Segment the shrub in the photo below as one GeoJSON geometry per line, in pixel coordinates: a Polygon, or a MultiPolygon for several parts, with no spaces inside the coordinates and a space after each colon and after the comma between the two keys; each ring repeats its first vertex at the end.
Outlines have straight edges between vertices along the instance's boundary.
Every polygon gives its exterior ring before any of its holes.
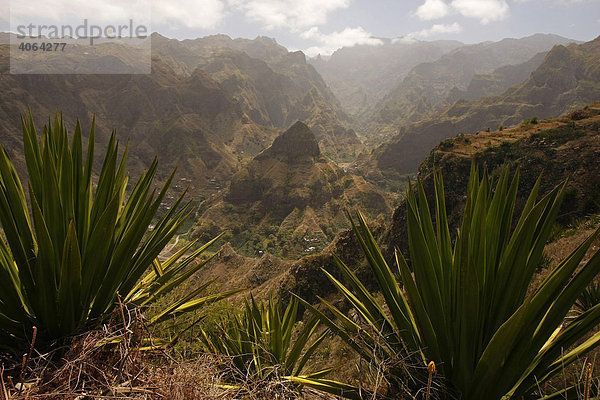
{"type": "Polygon", "coordinates": [[[447,138],[449,139],[445,139],[440,142],[439,147],[442,150],[447,150],[451,149],[454,145],[454,142],[452,138],[447,138]]]}
{"type": "MultiPolygon", "coordinates": [[[[80,126],[77,122],[70,147],[67,130],[57,115],[53,125],[46,126],[39,141],[31,118],[22,120],[24,151],[29,179],[27,197],[14,166],[4,148],[0,148],[0,224],[5,235],[0,241],[0,346],[14,352],[27,342],[27,336],[35,325],[39,329],[38,341],[60,339],[89,328],[104,319],[113,308],[118,296],[143,308],[173,290],[205,263],[191,264],[212,242],[181,259],[195,243],[190,243],[165,261],[161,262],[156,258],[190,214],[190,203],[182,204],[183,194],[162,217],[156,219],[157,212],[172,179],[173,173],[157,194],[152,188],[157,166],[156,158],[131,189],[126,197],[128,178],[126,174],[127,147],[119,162],[118,147],[114,132],[110,139],[96,185],[93,184],[94,136],[94,122],[91,128],[87,150],[84,158],[80,126]],[[155,226],[149,232],[151,222],[155,226]]],[[[179,313],[195,309],[207,302],[222,298],[228,294],[196,298],[202,287],[165,307],[151,322],[156,323],[179,313]]]]}
{"type": "Polygon", "coordinates": [[[509,152],[510,151],[512,146],[510,141],[502,141],[500,145],[500,149],[505,152],[509,152]]]}
{"type": "Polygon", "coordinates": [[[297,299],[292,298],[283,314],[281,300],[270,298],[267,302],[257,303],[252,297],[245,305],[241,316],[233,315],[216,329],[209,331],[202,331],[201,338],[207,349],[215,354],[229,356],[234,366],[229,372],[232,383],[242,383],[250,377],[259,380],[282,380],[299,390],[304,385],[313,386],[334,394],[339,394],[345,391],[349,395],[355,396],[356,392],[350,386],[337,382],[321,379],[331,372],[331,368],[309,373],[304,372],[306,365],[313,354],[325,338],[329,330],[317,335],[318,318],[313,317],[301,326],[298,333],[294,335],[299,304],[297,299]]]}
{"type": "Polygon", "coordinates": [[[535,125],[539,123],[538,119],[537,117],[533,117],[535,118],[524,120],[521,124],[522,126],[533,125],[535,125]]]}
{"type": "Polygon", "coordinates": [[[600,282],[592,282],[580,295],[575,305],[576,312],[580,314],[585,312],[600,304],[600,282]]]}
{"type": "MultiPolygon", "coordinates": [[[[600,305],[594,305],[566,324],[565,317],[600,270],[600,252],[596,252],[586,264],[578,267],[600,230],[596,232],[554,268],[537,289],[528,296],[528,289],[537,268],[543,261],[543,250],[552,231],[564,193],[564,186],[558,187],[537,201],[540,179],[536,183],[514,228],[513,221],[519,173],[510,182],[508,169],[504,168],[494,191],[486,174],[480,181],[478,170],[472,167],[462,224],[453,246],[446,216],[442,178],[436,172],[434,185],[435,189],[434,226],[424,189],[420,182],[407,191],[407,216],[411,269],[402,254],[396,254],[401,280],[397,279],[383,257],[362,215],[358,213],[358,226],[352,220],[352,225],[381,290],[386,305],[380,304],[341,260],[335,259],[348,284],[344,284],[326,272],[329,278],[359,314],[367,329],[347,317],[334,306],[323,300],[328,314],[306,303],[307,307],[364,358],[376,364],[411,354],[424,366],[431,359],[438,365],[448,385],[448,392],[459,392],[462,399],[496,399],[529,396],[566,366],[596,347],[600,342],[600,332],[587,336],[600,321],[600,305]]],[[[422,368],[414,371],[413,378],[416,383],[426,381],[422,368]]],[[[398,382],[410,389],[412,382],[398,382]]]]}

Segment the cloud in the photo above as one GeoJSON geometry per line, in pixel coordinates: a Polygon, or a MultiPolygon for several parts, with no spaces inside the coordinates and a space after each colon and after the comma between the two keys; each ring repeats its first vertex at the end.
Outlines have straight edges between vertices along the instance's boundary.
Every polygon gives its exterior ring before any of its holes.
{"type": "Polygon", "coordinates": [[[353,28],[348,27],[341,31],[328,34],[321,33],[317,27],[313,27],[299,35],[305,39],[314,40],[320,44],[309,48],[304,51],[308,56],[312,57],[319,54],[324,55],[330,55],[336,50],[342,47],[351,47],[357,45],[381,45],[384,43],[379,39],[375,38],[361,27],[353,28]]]}
{"type": "Polygon", "coordinates": [[[486,24],[493,21],[499,21],[505,19],[508,15],[509,11],[509,7],[505,0],[453,0],[450,5],[462,15],[466,17],[479,19],[482,24],[486,24]]]}
{"type": "MultiPolygon", "coordinates": [[[[541,0],[549,3],[553,3],[556,5],[568,6],[585,3],[595,0],[541,0]]],[[[535,0],[513,0],[514,2],[519,3],[525,3],[530,2],[535,0]]]]}
{"type": "Polygon", "coordinates": [[[394,44],[398,43],[411,44],[418,42],[418,41],[415,37],[411,36],[413,34],[410,34],[405,36],[392,39],[391,43],[394,44]]]}
{"type": "Polygon", "coordinates": [[[284,27],[288,27],[295,31],[305,29],[312,26],[321,25],[327,22],[327,15],[335,10],[349,7],[350,0],[305,0],[301,1],[297,0],[229,0],[229,3],[236,8],[242,10],[249,19],[262,23],[266,29],[272,29],[284,27]]]}
{"type": "Polygon", "coordinates": [[[420,31],[410,33],[403,38],[398,39],[395,41],[401,41],[409,43],[418,39],[427,38],[437,34],[447,34],[458,33],[462,31],[462,27],[456,22],[450,24],[436,24],[428,28],[424,29],[420,31]]]}
{"type": "Polygon", "coordinates": [[[225,18],[225,4],[220,0],[180,0],[176,2],[161,0],[154,0],[153,5],[152,22],[159,24],[168,24],[176,26],[182,24],[188,28],[194,28],[209,29],[214,28],[225,18]]]}
{"type": "MultiPolygon", "coordinates": [[[[433,20],[442,18],[452,14],[459,14],[465,17],[479,19],[482,24],[486,24],[493,21],[499,21],[504,19],[508,16],[509,10],[509,6],[505,0],[452,0],[449,5],[445,0],[425,0],[425,2],[418,7],[415,14],[420,20],[433,20]]],[[[588,1],[586,0],[553,0],[551,1],[574,2],[588,1]]],[[[532,1],[530,0],[514,0],[517,1],[532,1]]]]}
{"type": "Polygon", "coordinates": [[[414,14],[422,20],[432,20],[442,18],[449,14],[449,8],[447,4],[442,0],[426,0],[421,6],[420,5],[414,14]]]}
{"type": "Polygon", "coordinates": [[[57,23],[66,24],[79,23],[85,19],[92,23],[116,24],[131,19],[139,23],[167,24],[176,27],[183,26],[189,28],[209,29],[215,27],[226,15],[224,0],[181,0],[176,2],[160,0],[117,0],[109,2],[95,0],[86,2],[78,0],[46,0],[42,2],[12,2],[10,11],[13,22],[18,23],[57,23]]]}

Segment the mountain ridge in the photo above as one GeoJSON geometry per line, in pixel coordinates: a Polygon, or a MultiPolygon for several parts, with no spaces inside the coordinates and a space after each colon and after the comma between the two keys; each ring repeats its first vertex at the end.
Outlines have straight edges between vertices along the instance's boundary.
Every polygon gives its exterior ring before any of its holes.
{"type": "Polygon", "coordinates": [[[557,45],[548,53],[543,62],[530,76],[525,82],[510,88],[500,96],[486,97],[473,102],[459,101],[450,106],[433,118],[401,128],[399,133],[373,151],[371,158],[380,169],[393,169],[402,173],[414,172],[421,161],[435,145],[444,139],[463,133],[470,133],[497,127],[517,124],[526,119],[552,117],[592,102],[600,96],[600,86],[596,84],[600,78],[600,70],[598,62],[600,58],[600,37],[584,44],[557,45]]]}
{"type": "Polygon", "coordinates": [[[482,43],[460,47],[444,55],[436,61],[420,64],[413,68],[398,86],[393,89],[378,105],[368,124],[368,134],[378,136],[387,134],[405,125],[432,117],[449,105],[444,101],[448,96],[449,92],[455,88],[466,89],[475,75],[489,73],[502,66],[519,64],[530,60],[533,55],[543,51],[550,51],[554,45],[573,42],[573,40],[554,35],[538,34],[519,39],[508,38],[497,42],[482,43]]]}
{"type": "MultiPolygon", "coordinates": [[[[503,165],[508,164],[513,167],[513,172],[519,168],[520,180],[517,205],[521,208],[541,173],[540,196],[566,182],[565,198],[557,220],[564,227],[580,219],[600,211],[600,165],[597,161],[600,156],[600,102],[594,102],[582,108],[556,118],[504,128],[500,130],[463,135],[447,139],[438,144],[421,163],[418,170],[418,177],[423,184],[428,196],[433,196],[433,170],[441,172],[444,180],[449,223],[453,232],[460,224],[471,163],[475,163],[481,170],[485,169],[493,176],[497,176],[503,165]]],[[[387,256],[391,259],[395,248],[399,248],[404,254],[408,254],[408,244],[406,226],[406,202],[402,201],[394,210],[391,221],[381,239],[387,256]]]]}
{"type": "Polygon", "coordinates": [[[286,258],[294,258],[322,250],[345,224],[346,218],[343,210],[348,207],[362,207],[372,216],[389,211],[387,198],[372,185],[359,176],[345,171],[321,154],[315,135],[306,124],[298,121],[275,139],[272,145],[257,155],[234,175],[228,188],[222,196],[199,213],[198,222],[194,235],[202,238],[211,236],[216,229],[229,231],[222,240],[231,242],[236,251],[246,256],[253,256],[261,252],[268,252],[286,258]]]}

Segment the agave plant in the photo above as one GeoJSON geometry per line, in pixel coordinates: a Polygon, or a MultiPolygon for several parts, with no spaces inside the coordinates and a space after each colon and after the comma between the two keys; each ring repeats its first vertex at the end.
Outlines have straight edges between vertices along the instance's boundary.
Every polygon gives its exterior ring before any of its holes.
{"type": "Polygon", "coordinates": [[[297,336],[293,339],[294,331],[298,314],[298,300],[293,297],[282,315],[282,301],[271,298],[266,302],[258,303],[252,297],[250,301],[246,301],[241,315],[235,315],[214,331],[202,331],[201,338],[205,346],[215,354],[228,356],[232,361],[235,367],[233,372],[239,376],[251,375],[260,380],[280,378],[289,380],[293,377],[314,378],[319,378],[329,373],[331,368],[309,373],[304,373],[306,365],[312,355],[326,337],[328,329],[317,336],[318,318],[313,317],[303,324],[297,336]]]}
{"type": "MultiPolygon", "coordinates": [[[[22,120],[24,152],[29,180],[27,197],[13,164],[4,148],[0,148],[0,225],[4,234],[0,239],[0,346],[16,351],[26,340],[34,325],[40,331],[38,338],[60,339],[88,328],[104,318],[114,306],[118,295],[142,307],[147,306],[182,283],[206,262],[192,263],[213,241],[180,260],[195,244],[191,243],[162,263],[156,259],[190,213],[190,202],[183,204],[183,195],[157,220],[157,214],[173,176],[169,177],[158,193],[152,186],[157,167],[156,159],[129,190],[126,169],[127,147],[119,161],[119,148],[113,131],[96,184],[93,172],[94,148],[94,122],[91,128],[85,158],[83,152],[81,128],[78,121],[69,147],[69,136],[61,118],[56,117],[53,125],[49,122],[39,140],[31,117],[22,120]],[[155,224],[154,230],[148,231],[151,223],[155,224]]],[[[171,304],[151,322],[156,322],[226,296],[230,292],[197,299],[198,289],[171,304]]]]}
{"type": "Polygon", "coordinates": [[[577,314],[582,313],[592,308],[600,303],[600,281],[596,281],[591,283],[581,294],[578,299],[575,305],[575,310],[577,314]]]}
{"type": "Polygon", "coordinates": [[[593,305],[572,320],[564,320],[581,294],[600,271],[600,252],[596,252],[588,262],[581,266],[582,259],[598,235],[598,230],[554,268],[537,288],[529,288],[563,199],[564,185],[558,187],[537,201],[540,179],[536,183],[517,222],[513,225],[519,173],[510,180],[508,167],[503,169],[494,190],[486,173],[480,181],[477,167],[472,167],[462,224],[453,243],[447,221],[442,178],[438,172],[435,176],[435,226],[423,187],[420,182],[407,190],[408,237],[412,271],[402,254],[396,251],[397,275],[386,263],[362,215],[358,214],[358,224],[350,220],[386,303],[381,305],[341,260],[335,258],[347,284],[324,272],[361,316],[362,324],[351,319],[325,300],[321,300],[332,318],[316,308],[305,304],[328,326],[366,359],[375,362],[413,353],[424,365],[431,360],[439,366],[448,386],[448,392],[458,392],[463,399],[531,398],[542,384],[600,343],[600,333],[590,333],[600,321],[600,304],[593,305]]]}

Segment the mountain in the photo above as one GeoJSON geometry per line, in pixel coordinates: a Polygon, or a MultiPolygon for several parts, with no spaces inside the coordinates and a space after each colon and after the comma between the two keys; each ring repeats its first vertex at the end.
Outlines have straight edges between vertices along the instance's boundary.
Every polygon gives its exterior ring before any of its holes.
{"type": "MultiPolygon", "coordinates": [[[[523,206],[539,175],[542,174],[540,196],[567,180],[566,193],[558,218],[559,223],[566,226],[589,215],[600,211],[600,148],[600,102],[595,102],[581,109],[573,111],[559,118],[506,128],[500,131],[483,132],[446,139],[433,149],[429,155],[420,165],[418,175],[429,198],[433,199],[433,169],[440,171],[444,178],[445,200],[451,232],[455,232],[460,223],[470,169],[472,161],[496,177],[503,163],[511,164],[513,173],[519,166],[520,180],[517,206],[523,206]]],[[[392,256],[394,248],[399,247],[406,255],[408,247],[406,227],[406,203],[402,202],[394,211],[392,219],[382,240],[388,256],[392,256]]]]}
{"type": "Polygon", "coordinates": [[[364,147],[354,131],[348,128],[351,122],[342,109],[337,99],[314,68],[308,63],[302,51],[290,52],[270,38],[260,37],[253,40],[243,39],[232,39],[225,35],[216,35],[192,40],[176,41],[154,34],[152,38],[153,42],[153,54],[159,55],[170,63],[174,69],[183,74],[188,74],[196,68],[202,69],[221,85],[228,94],[239,102],[243,110],[254,123],[283,130],[297,120],[303,120],[314,130],[324,153],[332,159],[340,161],[351,161],[364,147]]]}
{"type": "Polygon", "coordinates": [[[532,118],[545,118],[559,115],[592,102],[600,98],[600,37],[592,41],[582,44],[558,45],[549,52],[540,66],[521,84],[512,87],[500,96],[486,97],[474,102],[459,101],[432,118],[400,129],[398,134],[372,152],[369,164],[384,170],[392,170],[400,174],[415,172],[421,161],[441,140],[463,133],[470,133],[502,126],[513,125],[532,118]]]}
{"type": "MultiPolygon", "coordinates": [[[[271,39],[261,38],[250,40],[220,36],[181,41],[154,34],[152,40],[152,74],[109,74],[38,74],[10,75],[9,70],[9,44],[0,45],[0,87],[3,93],[0,99],[0,140],[16,160],[20,172],[24,172],[24,161],[21,152],[20,116],[29,109],[40,127],[57,111],[62,112],[66,123],[73,128],[77,117],[87,130],[95,114],[98,131],[99,151],[104,147],[111,129],[116,129],[119,139],[131,142],[129,165],[133,174],[139,174],[157,153],[161,161],[160,179],[165,178],[175,166],[179,166],[177,190],[182,190],[189,182],[193,195],[201,200],[221,191],[242,165],[270,145],[279,132],[301,118],[313,127],[324,153],[333,159],[353,158],[364,147],[352,129],[348,129],[338,102],[313,67],[307,64],[302,53],[288,51],[271,39]]],[[[72,70],[111,58],[128,66],[136,57],[128,46],[114,43],[101,43],[84,52],[66,52],[60,64],[72,70]]],[[[30,65],[30,72],[44,72],[47,65],[42,62],[30,65]]],[[[8,43],[8,34],[0,36],[3,43],[8,43]]],[[[75,39],[70,46],[78,47],[75,39]]]]}
{"type": "Polygon", "coordinates": [[[456,41],[435,41],[429,42],[401,39],[388,39],[380,38],[381,45],[358,45],[351,47],[344,47],[334,52],[331,56],[326,58],[319,56],[309,59],[309,63],[313,65],[327,83],[346,111],[359,119],[372,111],[373,106],[379,102],[392,88],[399,84],[409,71],[418,64],[437,60],[444,54],[463,45],[456,41]]]}
{"type": "MultiPolygon", "coordinates": [[[[520,166],[520,182],[517,205],[521,207],[540,173],[544,173],[539,195],[547,192],[569,177],[565,199],[558,218],[560,224],[567,226],[591,213],[600,212],[600,164],[595,161],[600,155],[600,101],[561,117],[536,124],[506,128],[502,131],[486,132],[449,139],[437,146],[421,165],[418,175],[424,186],[428,198],[433,198],[433,168],[439,169],[443,173],[448,217],[452,232],[456,232],[462,216],[463,202],[472,160],[496,177],[503,162],[509,162],[513,167],[520,166]]],[[[216,280],[223,290],[245,287],[255,293],[274,293],[287,299],[292,292],[309,301],[316,301],[318,296],[336,299],[337,290],[322,272],[321,267],[340,279],[339,270],[332,256],[337,255],[353,270],[370,290],[377,291],[377,285],[352,230],[346,228],[336,235],[335,239],[320,252],[305,256],[298,260],[285,260],[265,252],[259,257],[248,257],[239,254],[230,243],[225,244],[217,255],[198,275],[199,281],[216,280]]],[[[398,248],[409,257],[406,227],[406,204],[403,200],[395,209],[391,218],[370,221],[369,225],[384,254],[393,266],[393,249],[398,248]]]]}
{"type": "Polygon", "coordinates": [[[451,92],[455,90],[466,90],[474,77],[478,74],[488,74],[503,66],[520,64],[529,60],[538,53],[549,51],[554,45],[570,43],[574,41],[555,35],[538,34],[521,39],[505,39],[498,42],[488,42],[460,47],[443,56],[438,60],[417,65],[408,74],[378,105],[368,125],[367,135],[381,136],[393,133],[406,124],[416,122],[436,115],[439,110],[449,105],[445,99],[452,100],[451,92]]]}
{"type": "Polygon", "coordinates": [[[526,80],[535,69],[542,64],[548,52],[540,52],[529,60],[520,64],[503,66],[488,74],[478,74],[474,76],[468,86],[465,90],[454,88],[444,100],[444,103],[451,104],[459,100],[475,101],[483,97],[490,96],[499,95],[503,93],[512,86],[519,84],[526,80]]]}
{"type": "Polygon", "coordinates": [[[194,234],[204,239],[224,230],[229,232],[223,239],[231,241],[234,249],[241,254],[253,256],[267,252],[287,258],[295,258],[322,250],[347,223],[344,211],[346,207],[359,207],[372,216],[389,211],[386,197],[361,177],[345,171],[323,156],[314,133],[303,122],[297,122],[273,141],[272,145],[253,158],[250,162],[234,175],[229,188],[222,197],[216,199],[200,212],[194,234]]]}
{"type": "Polygon", "coordinates": [[[11,75],[5,72],[0,75],[0,85],[3,95],[0,99],[0,139],[23,171],[20,125],[20,116],[29,109],[40,128],[55,111],[63,112],[65,122],[73,128],[76,118],[80,119],[86,132],[90,127],[92,116],[96,115],[98,147],[100,151],[107,140],[111,130],[115,128],[122,143],[129,139],[131,143],[129,169],[135,176],[147,167],[154,156],[158,154],[161,162],[161,177],[165,177],[175,166],[179,166],[178,178],[191,181],[193,194],[202,193],[204,186],[213,178],[224,180],[231,176],[240,166],[239,154],[245,153],[251,156],[259,152],[270,143],[277,132],[258,125],[248,119],[239,105],[205,72],[198,70],[188,77],[180,76],[158,58],[152,60],[153,73],[146,75],[11,75]]]}

